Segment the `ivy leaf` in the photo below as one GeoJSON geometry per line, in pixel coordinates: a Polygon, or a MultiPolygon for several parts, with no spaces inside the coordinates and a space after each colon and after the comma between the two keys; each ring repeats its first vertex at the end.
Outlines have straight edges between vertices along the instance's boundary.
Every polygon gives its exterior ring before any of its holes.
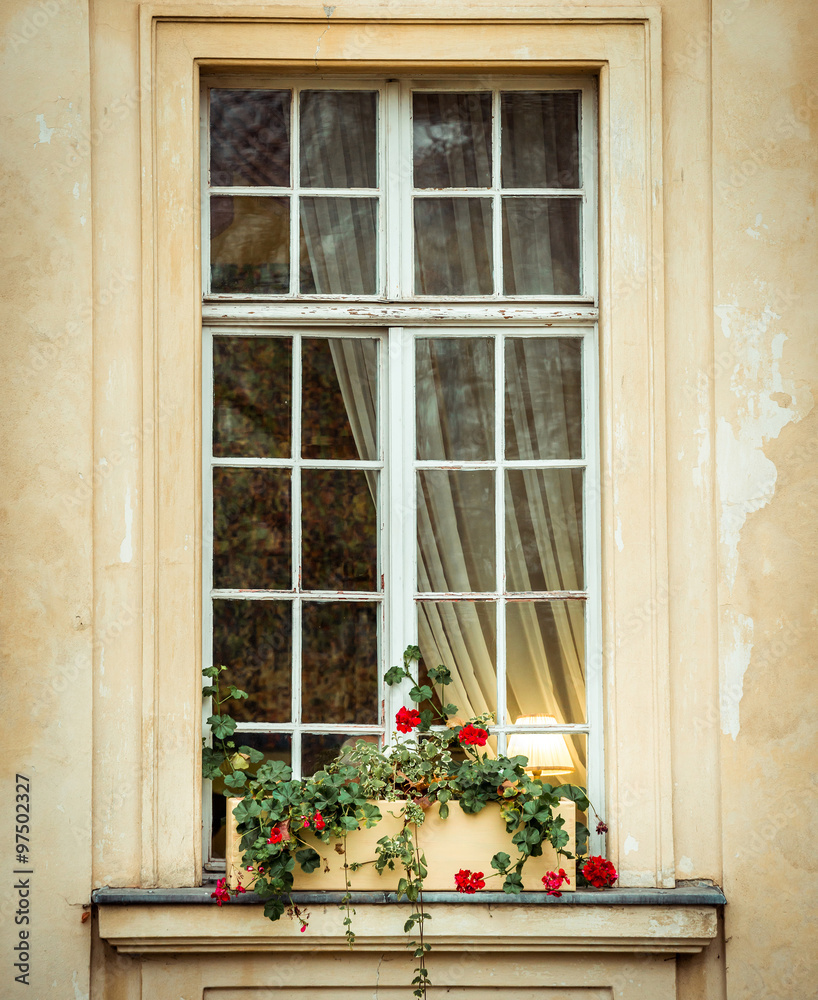
{"type": "Polygon", "coordinates": [[[399,683],[404,679],[409,676],[407,672],[403,667],[393,666],[384,674],[384,679],[388,686],[392,686],[399,683]]]}
{"type": "Polygon", "coordinates": [[[503,852],[499,852],[493,856],[490,863],[492,868],[499,871],[503,871],[507,869],[510,863],[510,856],[503,852]]]}
{"type": "Polygon", "coordinates": [[[248,746],[239,746],[239,752],[247,757],[250,763],[257,763],[263,760],[264,756],[263,752],[248,746]]]}
{"type": "Polygon", "coordinates": [[[236,729],[236,722],[228,715],[213,715],[208,718],[207,722],[211,729],[214,736],[218,739],[225,739],[233,734],[236,729]]]}
{"type": "Polygon", "coordinates": [[[202,775],[204,779],[215,780],[223,776],[220,769],[225,757],[220,750],[208,747],[204,747],[202,751],[202,775]]]}
{"type": "Polygon", "coordinates": [[[312,848],[307,848],[296,852],[296,860],[300,865],[302,870],[307,873],[311,873],[321,866],[321,859],[317,852],[312,848]]]}
{"type": "Polygon", "coordinates": [[[434,714],[431,709],[425,709],[420,712],[420,728],[425,731],[429,730],[434,720],[434,714]]]}
{"type": "Polygon", "coordinates": [[[412,645],[408,645],[403,654],[404,665],[408,666],[413,661],[418,661],[421,657],[421,652],[418,646],[412,645]]]}
{"type": "Polygon", "coordinates": [[[204,676],[212,678],[217,678],[219,674],[225,667],[215,666],[211,666],[209,667],[203,668],[202,672],[204,676]]]}
{"type": "Polygon", "coordinates": [[[452,682],[451,670],[442,664],[435,668],[430,668],[428,671],[428,676],[434,683],[438,683],[442,685],[447,685],[452,682]]]}
{"type": "Polygon", "coordinates": [[[523,888],[521,874],[513,872],[507,875],[503,884],[503,891],[508,894],[520,894],[523,888]]]}
{"type": "Polygon", "coordinates": [[[448,703],[443,707],[442,711],[445,716],[450,717],[457,717],[459,710],[458,706],[457,706],[452,703],[448,703]]]}
{"type": "Polygon", "coordinates": [[[208,685],[202,688],[202,694],[203,698],[215,696],[218,692],[218,687],[215,685],[208,685]]]}
{"type": "Polygon", "coordinates": [[[265,904],[264,911],[264,915],[273,921],[279,920],[285,911],[285,907],[283,901],[277,897],[272,899],[271,899],[265,904]]]}
{"type": "Polygon", "coordinates": [[[356,816],[352,815],[352,816],[347,815],[340,818],[340,823],[341,827],[349,831],[353,831],[358,829],[358,820],[356,816]]]}
{"type": "Polygon", "coordinates": [[[557,799],[562,798],[570,799],[576,803],[577,807],[580,812],[587,812],[589,808],[590,804],[585,790],[577,786],[569,784],[564,784],[554,789],[553,794],[557,799]]]}
{"type": "Polygon", "coordinates": [[[248,693],[231,684],[229,687],[229,694],[230,698],[239,700],[242,699],[246,699],[249,697],[248,693]]]}
{"type": "Polygon", "coordinates": [[[240,770],[238,770],[224,777],[224,784],[231,789],[238,789],[243,787],[246,782],[246,776],[244,772],[240,770]]]}
{"type": "Polygon", "coordinates": [[[278,760],[272,760],[260,766],[257,772],[257,777],[260,781],[272,783],[285,782],[290,780],[293,772],[289,766],[278,760]]]}
{"type": "Polygon", "coordinates": [[[416,703],[419,703],[432,698],[433,694],[432,688],[427,685],[420,686],[416,685],[409,691],[409,698],[416,703]]]}

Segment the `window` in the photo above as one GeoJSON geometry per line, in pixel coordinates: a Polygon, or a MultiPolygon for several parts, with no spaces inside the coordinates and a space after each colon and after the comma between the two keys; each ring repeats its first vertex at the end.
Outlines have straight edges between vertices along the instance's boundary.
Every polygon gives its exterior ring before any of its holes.
{"type": "Polygon", "coordinates": [[[560,735],[564,749],[553,774],[601,790],[601,678],[599,669],[600,630],[597,336],[594,320],[566,319],[565,305],[595,302],[595,239],[593,90],[588,80],[370,81],[251,81],[215,78],[203,86],[203,255],[204,299],[230,308],[221,321],[203,327],[204,661],[228,664],[228,678],[251,695],[236,711],[242,741],[292,765],[296,774],[312,774],[354,738],[383,739],[406,693],[383,688],[382,676],[408,642],[418,641],[425,665],[448,664],[457,679],[449,693],[465,714],[494,713],[491,747],[505,753],[512,735],[546,731],[560,735]],[[511,319],[502,302],[529,307],[511,319]]]}

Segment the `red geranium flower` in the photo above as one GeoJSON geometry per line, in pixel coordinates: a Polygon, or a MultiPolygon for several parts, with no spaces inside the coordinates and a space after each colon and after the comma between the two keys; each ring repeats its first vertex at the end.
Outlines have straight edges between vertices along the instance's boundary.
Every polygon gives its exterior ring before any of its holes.
{"type": "Polygon", "coordinates": [[[409,733],[416,727],[420,725],[421,720],[419,711],[416,709],[409,709],[402,707],[396,715],[396,725],[399,732],[404,733],[409,733]]]}
{"type": "Polygon", "coordinates": [[[559,897],[563,894],[559,890],[563,882],[570,885],[570,881],[565,872],[561,867],[558,872],[548,871],[542,879],[543,884],[547,891],[548,895],[559,897]]]}
{"type": "Polygon", "coordinates": [[[224,902],[228,902],[230,899],[230,893],[226,883],[226,878],[222,878],[217,881],[215,892],[211,893],[211,898],[216,898],[217,902],[217,905],[221,906],[224,902]]]}
{"type": "Polygon", "coordinates": [[[616,880],[618,876],[615,868],[612,863],[600,856],[593,856],[588,859],[582,869],[582,873],[585,879],[592,885],[597,888],[601,888],[610,887],[616,880]]]}
{"type": "Polygon", "coordinates": [[[326,826],[325,820],[323,818],[320,812],[316,812],[313,820],[314,826],[316,831],[322,831],[326,826]]]}
{"type": "Polygon", "coordinates": [[[457,891],[461,893],[474,894],[477,890],[485,887],[485,883],[482,872],[476,872],[472,873],[470,870],[462,869],[454,875],[457,891]]]}
{"type": "Polygon", "coordinates": [[[267,843],[270,844],[276,844],[281,843],[284,839],[284,833],[280,826],[276,826],[271,829],[270,838],[269,836],[267,843]]]}
{"type": "Polygon", "coordinates": [[[481,747],[485,746],[488,738],[488,732],[482,728],[478,728],[471,724],[462,728],[458,735],[458,739],[461,744],[481,747]]]}

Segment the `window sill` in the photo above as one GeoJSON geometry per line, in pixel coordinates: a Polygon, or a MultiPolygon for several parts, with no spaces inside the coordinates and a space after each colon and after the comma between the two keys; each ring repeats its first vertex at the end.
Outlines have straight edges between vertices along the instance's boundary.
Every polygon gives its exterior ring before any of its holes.
{"type": "MultiPolygon", "coordinates": [[[[688,886],[670,889],[579,890],[557,898],[534,892],[514,896],[491,892],[468,896],[445,892],[425,893],[425,909],[436,916],[427,935],[434,949],[448,950],[466,947],[547,952],[695,953],[703,950],[717,934],[717,909],[727,901],[719,888],[708,886],[688,886]]],[[[262,904],[252,893],[220,908],[212,904],[210,884],[196,888],[167,889],[103,888],[92,893],[92,902],[98,905],[100,935],[122,953],[204,953],[285,951],[304,947],[312,951],[347,951],[347,945],[337,907],[342,893],[293,893],[293,901],[311,909],[308,933],[300,935],[298,923],[285,919],[274,923],[246,910],[262,904]]],[[[355,907],[356,949],[367,951],[401,950],[406,946],[403,928],[408,903],[398,904],[393,893],[357,892],[351,897],[355,907]]]]}

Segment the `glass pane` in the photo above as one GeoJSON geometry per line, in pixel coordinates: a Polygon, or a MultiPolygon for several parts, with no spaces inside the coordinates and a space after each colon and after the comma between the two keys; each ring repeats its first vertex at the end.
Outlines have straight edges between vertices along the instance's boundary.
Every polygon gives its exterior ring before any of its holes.
{"type": "Polygon", "coordinates": [[[505,344],[505,453],[507,459],[539,460],[582,459],[582,342],[580,338],[507,338],[505,344]]]}
{"type": "Polygon", "coordinates": [[[210,199],[210,236],[211,288],[213,292],[280,294],[289,292],[289,199],[274,197],[249,197],[215,196],[210,199]]]}
{"type": "Polygon", "coordinates": [[[560,724],[585,723],[584,601],[563,601],[509,602],[506,606],[506,633],[507,721],[512,722],[523,716],[551,716],[560,724]]]}
{"type": "Polygon", "coordinates": [[[352,198],[302,197],[300,201],[301,248],[300,287],[303,294],[344,294],[375,295],[377,290],[377,200],[373,198],[352,198]]]}
{"type": "Polygon", "coordinates": [[[489,295],[493,292],[492,204],[489,198],[415,198],[414,203],[415,266],[415,293],[422,295],[489,295]]]}
{"type": "Polygon", "coordinates": [[[580,94],[576,92],[512,92],[501,94],[501,166],[502,186],[508,188],[575,188],[580,186],[579,171],[579,106],[580,94]]]}
{"type": "Polygon", "coordinates": [[[512,592],[570,590],[584,590],[583,551],[583,469],[545,470],[506,470],[505,494],[506,512],[506,589],[512,592]]]}
{"type": "Polygon", "coordinates": [[[289,722],[291,714],[292,604],[287,601],[245,600],[213,600],[213,664],[228,666],[219,679],[223,690],[232,683],[249,694],[249,699],[231,702],[227,713],[240,722],[289,722]]]}
{"type": "Polygon", "coordinates": [[[421,338],[416,341],[416,414],[417,456],[419,460],[489,460],[494,458],[494,338],[421,338]]]}
{"type": "Polygon", "coordinates": [[[491,187],[492,125],[491,124],[491,93],[423,93],[413,93],[413,137],[414,187],[422,188],[491,187]]]}
{"type": "Polygon", "coordinates": [[[290,470],[267,469],[216,468],[213,472],[214,552],[213,581],[217,589],[245,589],[288,590],[292,587],[291,570],[291,529],[290,470]]]}
{"type": "Polygon", "coordinates": [[[301,184],[305,187],[350,188],[377,188],[377,93],[360,91],[305,90],[300,93],[300,162],[301,184]]]}
{"type": "Polygon", "coordinates": [[[441,664],[450,668],[454,681],[445,688],[445,699],[458,706],[461,720],[487,712],[496,713],[496,641],[495,606],[493,602],[423,602],[418,602],[418,633],[421,652],[420,677],[424,677],[426,669],[441,664]]]}
{"type": "Polygon", "coordinates": [[[494,471],[418,471],[418,591],[443,593],[474,592],[494,592],[496,588],[494,471]]]}
{"type": "Polygon", "coordinates": [[[377,341],[347,338],[314,339],[305,337],[303,343],[302,376],[302,457],[309,458],[351,460],[376,460],[378,456],[377,399],[377,341]]]}
{"type": "Polygon", "coordinates": [[[290,456],[292,342],[290,338],[262,337],[218,337],[213,340],[214,400],[213,431],[213,456],[231,456],[285,458],[290,456]]]}
{"type": "Polygon", "coordinates": [[[362,739],[377,745],[380,739],[377,734],[345,734],[341,733],[313,734],[304,733],[302,737],[302,776],[307,777],[324,768],[343,755],[344,750],[354,748],[358,740],[362,739]]]}
{"type": "Polygon", "coordinates": [[[258,186],[289,187],[290,167],[290,113],[291,95],[289,91],[220,89],[210,91],[210,183],[212,187],[233,186],[258,186]]]}
{"type": "Polygon", "coordinates": [[[504,291],[505,295],[567,295],[580,293],[580,198],[509,197],[503,199],[503,247],[504,291]]]}
{"type": "Polygon", "coordinates": [[[376,507],[377,473],[354,470],[303,470],[302,475],[302,587],[306,590],[332,590],[376,591],[377,587],[377,528],[376,507]]]}
{"type": "Polygon", "coordinates": [[[378,605],[358,602],[330,603],[310,603],[304,602],[302,615],[302,721],[306,723],[337,723],[378,724],[378,605]]]}

